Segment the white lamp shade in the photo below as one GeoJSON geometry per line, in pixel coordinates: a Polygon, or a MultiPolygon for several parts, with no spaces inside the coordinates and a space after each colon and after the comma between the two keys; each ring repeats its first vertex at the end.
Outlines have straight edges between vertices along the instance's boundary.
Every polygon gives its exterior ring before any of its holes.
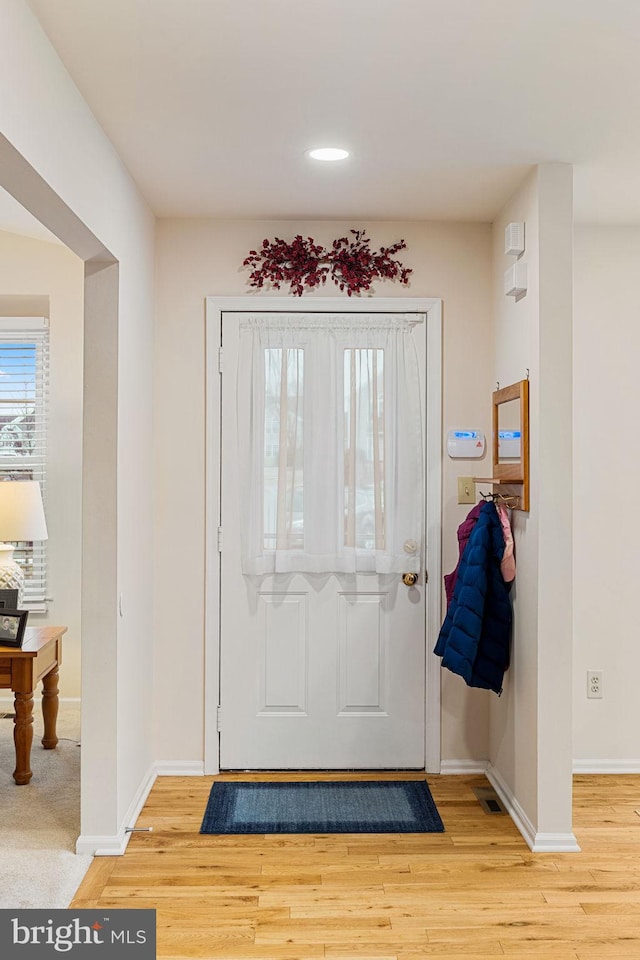
{"type": "Polygon", "coordinates": [[[20,541],[38,541],[48,539],[40,486],[37,481],[8,481],[0,481],[0,540],[13,542],[20,541]]]}

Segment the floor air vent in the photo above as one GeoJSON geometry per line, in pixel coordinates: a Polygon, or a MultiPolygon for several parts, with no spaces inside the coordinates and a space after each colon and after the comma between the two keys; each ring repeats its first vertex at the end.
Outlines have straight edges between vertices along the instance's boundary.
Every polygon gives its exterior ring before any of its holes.
{"type": "Polygon", "coordinates": [[[507,812],[498,795],[492,787],[480,787],[472,789],[484,811],[489,814],[506,814],[507,812]]]}
{"type": "Polygon", "coordinates": [[[16,715],[12,712],[0,712],[0,719],[14,719],[16,715]]]}

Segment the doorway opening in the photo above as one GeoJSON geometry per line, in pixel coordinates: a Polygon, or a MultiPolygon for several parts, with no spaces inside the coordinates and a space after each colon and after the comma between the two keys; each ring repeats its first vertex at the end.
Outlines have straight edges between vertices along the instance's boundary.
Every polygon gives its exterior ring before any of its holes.
{"type": "MultiPolygon", "coordinates": [[[[109,820],[117,824],[117,776],[105,776],[105,770],[115,765],[117,681],[117,496],[118,332],[119,268],[114,257],[5,137],[0,137],[0,156],[3,173],[2,187],[21,206],[81,261],[80,282],[83,287],[77,297],[82,315],[82,334],[79,345],[81,378],[78,400],[81,406],[78,468],[81,472],[80,497],[79,603],[82,653],[81,680],[83,762],[81,768],[80,797],[81,821],[76,853],[92,853],[95,849],[94,835],[107,833],[102,824],[109,820]],[[102,744],[113,744],[113,756],[106,756],[102,744]]],[[[65,362],[63,351],[51,363],[65,362]]]]}
{"type": "MultiPolygon", "coordinates": [[[[288,298],[207,298],[206,325],[207,363],[206,521],[207,525],[205,772],[216,773],[222,767],[411,767],[440,772],[440,674],[431,661],[430,645],[440,623],[441,410],[441,301],[406,298],[362,301],[318,298],[296,308],[288,298]],[[249,305],[251,318],[262,316],[271,328],[281,314],[299,326],[302,316],[310,317],[314,328],[338,322],[354,343],[338,342],[334,367],[339,429],[353,421],[341,404],[349,394],[379,413],[396,405],[392,357],[371,341],[372,330],[408,321],[418,330],[415,348],[421,383],[418,415],[424,452],[421,531],[404,535],[395,563],[421,566],[419,585],[408,588],[384,550],[383,531],[392,529],[392,509],[380,525],[382,499],[362,464],[366,439],[358,444],[358,468],[366,478],[360,487],[336,486],[335,531],[356,538],[345,542],[337,563],[356,557],[354,569],[339,566],[339,575],[305,565],[293,552],[300,545],[324,536],[321,526],[327,488],[314,485],[309,448],[323,433],[319,426],[325,404],[321,395],[314,411],[313,388],[325,376],[326,345],[313,346],[305,333],[299,343],[266,348],[269,363],[296,376],[298,428],[304,404],[302,367],[306,361],[310,387],[306,394],[306,452],[298,460],[307,462],[306,482],[289,484],[289,493],[274,493],[273,477],[262,474],[262,516],[269,526],[270,494],[290,504],[287,551],[294,562],[290,571],[281,566],[270,581],[242,573],[242,516],[251,506],[236,495],[248,473],[236,458],[238,439],[246,436],[242,407],[244,392],[236,383],[236,373],[247,369],[246,343],[241,343],[240,330],[249,305]],[[371,402],[371,387],[354,378],[356,367],[374,383],[376,371],[388,394],[371,402]],[[238,691],[246,691],[244,745],[233,743],[238,726],[238,691]],[[411,686],[408,713],[397,706],[411,686]],[[308,506],[315,497],[319,509],[315,519],[308,506]],[[405,728],[392,726],[404,712],[405,728]],[[410,740],[405,757],[398,745],[410,740]],[[355,508],[349,522],[348,502],[355,508]],[[247,638],[247,651],[238,647],[247,638]]],[[[287,426],[275,427],[272,415],[263,420],[263,435],[254,439],[267,473],[273,473],[276,459],[287,475],[286,456],[275,449],[287,426]]],[[[386,419],[388,458],[398,457],[398,420],[386,419]]],[[[292,393],[291,386],[280,383],[282,397],[292,393]]],[[[275,544],[273,532],[266,531],[265,545],[275,544]]],[[[337,448],[349,450],[349,441],[342,436],[337,448]]],[[[381,420],[368,436],[384,432],[381,420]]]]}

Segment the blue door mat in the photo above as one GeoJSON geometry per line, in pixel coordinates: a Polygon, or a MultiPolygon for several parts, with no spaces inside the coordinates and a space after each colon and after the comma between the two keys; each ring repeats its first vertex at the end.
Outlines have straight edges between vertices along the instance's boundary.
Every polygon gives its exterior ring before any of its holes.
{"type": "Polygon", "coordinates": [[[426,781],[395,781],[215,782],[212,787],[200,832],[204,834],[367,833],[420,833],[443,832],[444,828],[426,781]]]}

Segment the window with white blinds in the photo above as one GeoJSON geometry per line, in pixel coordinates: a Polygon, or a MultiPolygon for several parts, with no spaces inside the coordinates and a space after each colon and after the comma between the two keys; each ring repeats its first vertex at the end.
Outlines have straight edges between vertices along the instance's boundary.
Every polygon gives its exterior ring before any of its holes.
{"type": "MultiPolygon", "coordinates": [[[[49,391],[49,331],[47,318],[16,318],[0,317],[0,477],[15,480],[36,480],[40,483],[46,514],[47,423],[49,391]]],[[[46,541],[15,543],[14,560],[21,566],[25,576],[23,607],[32,610],[45,610],[47,573],[46,541]]]]}

